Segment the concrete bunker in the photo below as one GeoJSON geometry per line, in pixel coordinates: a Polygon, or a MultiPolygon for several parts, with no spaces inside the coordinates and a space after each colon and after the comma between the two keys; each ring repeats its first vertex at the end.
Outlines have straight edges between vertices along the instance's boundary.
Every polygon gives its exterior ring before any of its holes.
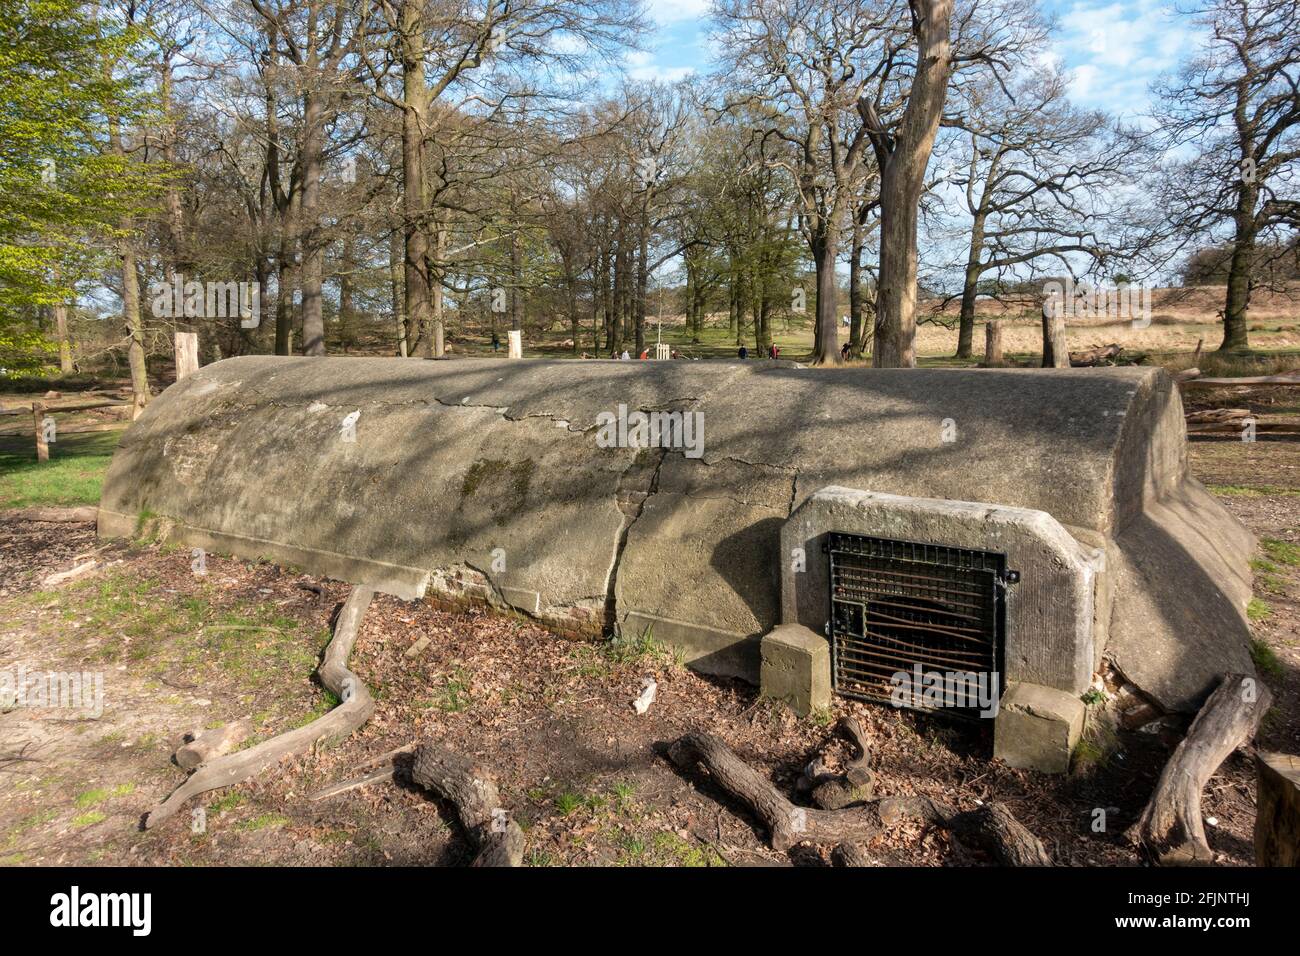
{"type": "Polygon", "coordinates": [[[761,638],[779,624],[798,624],[827,637],[831,620],[830,560],[820,546],[832,533],[1002,555],[1019,580],[1005,586],[1000,661],[1004,686],[1026,685],[1077,699],[1105,658],[1166,710],[1193,711],[1222,673],[1252,673],[1246,617],[1253,538],[1187,471],[1185,429],[1177,389],[1160,369],[1018,370],[808,370],[785,363],[406,361],[389,359],[244,357],[210,365],[166,390],[125,434],[107,475],[99,515],[100,534],[127,537],[155,517],[178,543],[283,563],[404,597],[489,601],[537,617],[564,634],[645,633],[680,649],[694,668],[758,682],[761,638]],[[641,416],[659,412],[670,423],[692,415],[694,447],[645,437],[641,416]]]}

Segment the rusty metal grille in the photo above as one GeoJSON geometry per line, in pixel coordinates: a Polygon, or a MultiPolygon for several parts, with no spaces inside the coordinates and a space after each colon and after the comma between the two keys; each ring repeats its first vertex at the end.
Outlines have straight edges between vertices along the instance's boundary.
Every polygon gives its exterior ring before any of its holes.
{"type": "MultiPolygon", "coordinates": [[[[1003,597],[1008,575],[1004,554],[834,532],[826,544],[830,563],[832,679],[835,692],[867,700],[891,702],[891,677],[901,670],[912,675],[917,664],[926,672],[964,672],[1001,674],[1003,597]]],[[[946,696],[943,705],[962,717],[971,712],[946,696]]]]}

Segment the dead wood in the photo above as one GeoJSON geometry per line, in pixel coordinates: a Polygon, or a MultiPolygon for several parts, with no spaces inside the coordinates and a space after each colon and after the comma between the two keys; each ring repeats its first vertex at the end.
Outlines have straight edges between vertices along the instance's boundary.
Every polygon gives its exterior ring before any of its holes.
{"type": "Polygon", "coordinates": [[[187,735],[186,742],[176,751],[174,758],[177,765],[185,769],[193,769],[229,752],[251,734],[253,728],[250,720],[239,720],[214,729],[202,732],[196,731],[187,735]]]}
{"type": "Polygon", "coordinates": [[[947,829],[963,843],[983,850],[1000,864],[1010,866],[1052,866],[1051,857],[1036,836],[1017,820],[1008,808],[998,803],[986,803],[971,811],[957,812],[943,803],[924,797],[883,798],[880,802],[879,813],[883,824],[893,825],[909,818],[947,829]]]}
{"type": "Polygon", "coordinates": [[[1228,674],[1209,697],[1167,763],[1143,812],[1126,834],[1131,843],[1147,847],[1159,863],[1176,865],[1213,863],[1213,855],[1206,840],[1201,813],[1201,795],[1206,783],[1227,756],[1253,737],[1261,718],[1271,705],[1271,692],[1253,677],[1228,674]]]}
{"type": "Polygon", "coordinates": [[[373,770],[361,776],[339,782],[325,787],[309,795],[308,801],[315,802],[334,796],[374,783],[389,780],[394,776],[396,768],[391,765],[373,770]]]}
{"type": "Polygon", "coordinates": [[[219,757],[199,768],[161,804],[144,817],[144,828],[151,828],[172,815],[191,797],[207,791],[236,784],[279,762],[282,758],[307,751],[320,742],[330,743],[343,739],[364,723],[374,711],[374,700],[367,688],[346,666],[359,631],[360,622],[374,595],[374,589],[358,586],[353,588],[336,621],[334,634],[316,674],[321,683],[340,698],[341,703],[328,713],[306,725],[239,752],[219,757]]]}
{"type": "Polygon", "coordinates": [[[875,777],[868,767],[869,751],[866,734],[855,718],[848,717],[839,724],[838,731],[848,738],[854,747],[855,756],[845,763],[841,775],[827,772],[824,756],[820,755],[807,766],[798,785],[800,789],[810,790],[813,803],[822,810],[840,810],[852,805],[867,802],[875,796],[875,777]]]}
{"type": "Polygon", "coordinates": [[[1192,367],[1175,373],[1173,376],[1175,382],[1185,382],[1199,377],[1201,373],[1199,368],[1192,367]]]}
{"type": "Polygon", "coordinates": [[[497,788],[491,776],[467,758],[434,744],[424,744],[416,749],[410,772],[412,781],[451,803],[477,852],[471,865],[477,867],[516,867],[521,864],[525,841],[522,830],[502,807],[497,788]]]}
{"type": "Polygon", "coordinates": [[[1188,424],[1201,424],[1231,422],[1235,422],[1252,417],[1252,413],[1249,409],[1231,408],[1218,408],[1186,412],[1185,419],[1188,424]]]}
{"type": "Polygon", "coordinates": [[[1253,385],[1294,386],[1300,385],[1300,368],[1275,375],[1244,377],[1200,377],[1182,382],[1185,387],[1248,386],[1253,385]]]}
{"type": "Polygon", "coordinates": [[[833,849],[831,858],[834,866],[846,868],[871,867],[879,865],[860,845],[852,843],[840,843],[833,849]]]}
{"type": "MultiPolygon", "coordinates": [[[[1002,865],[1051,865],[1051,860],[1040,841],[1004,807],[989,803],[967,813],[958,813],[946,805],[926,797],[886,797],[835,810],[799,808],[781,794],[777,787],[750,767],[714,735],[698,732],[685,735],[669,747],[668,756],[677,767],[689,772],[702,763],[720,789],[752,811],[768,829],[771,848],[784,851],[799,843],[838,844],[837,851],[845,860],[837,865],[864,865],[850,861],[868,858],[855,844],[867,843],[885,827],[895,826],[912,819],[951,830],[962,842],[981,847],[1002,865]]],[[[843,729],[858,743],[861,755],[855,763],[866,758],[865,736],[855,722],[851,729],[847,721],[843,729]]]]}
{"type": "Polygon", "coordinates": [[[1069,352],[1069,364],[1073,367],[1093,367],[1106,362],[1110,362],[1117,358],[1123,351],[1123,346],[1114,343],[1104,346],[1099,346],[1084,350],[1069,352]]]}
{"type": "Polygon", "coordinates": [[[668,756],[677,767],[689,772],[702,763],[718,786],[744,805],[760,819],[770,834],[769,841],[773,849],[784,851],[801,842],[821,843],[867,842],[880,832],[879,817],[872,806],[831,811],[797,807],[771,783],[751,768],[713,734],[698,732],[685,735],[670,746],[668,756]]]}

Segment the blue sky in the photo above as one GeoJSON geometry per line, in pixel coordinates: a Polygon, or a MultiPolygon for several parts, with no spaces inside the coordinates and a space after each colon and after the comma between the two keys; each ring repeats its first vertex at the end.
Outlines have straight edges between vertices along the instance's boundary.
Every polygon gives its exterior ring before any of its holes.
{"type": "MultiPolygon", "coordinates": [[[[1043,0],[1044,9],[1058,20],[1057,31],[1044,55],[1060,62],[1071,76],[1071,97],[1080,107],[1104,109],[1130,118],[1142,113],[1148,105],[1147,86],[1159,73],[1174,68],[1196,45],[1197,33],[1188,15],[1177,13],[1173,4],[1156,0],[1043,0]]],[[[648,11],[656,26],[645,53],[632,54],[627,65],[633,78],[675,80],[693,71],[707,73],[711,65],[707,31],[708,0],[648,0],[648,11]]]]}

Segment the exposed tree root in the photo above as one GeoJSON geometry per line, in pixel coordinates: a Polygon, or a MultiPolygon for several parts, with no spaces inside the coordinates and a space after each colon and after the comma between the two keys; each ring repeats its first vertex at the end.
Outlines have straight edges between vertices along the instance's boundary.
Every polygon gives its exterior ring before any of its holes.
{"type": "Polygon", "coordinates": [[[369,719],[375,707],[373,698],[364,684],[346,666],[358,633],[361,620],[374,595],[374,589],[359,586],[353,588],[336,621],[333,638],[325,651],[317,676],[323,685],[340,698],[341,703],[328,713],[307,725],[285,733],[245,750],[219,757],[202,765],[161,804],[147,814],[143,822],[145,828],[151,828],[171,816],[192,796],[215,789],[233,785],[251,777],[288,756],[308,751],[320,741],[332,743],[345,738],[369,719]]]}
{"type": "Polygon", "coordinates": [[[1205,836],[1201,812],[1201,795],[1206,783],[1227,756],[1253,737],[1263,715],[1269,708],[1272,697],[1267,688],[1255,678],[1229,674],[1209,697],[1167,763],[1141,816],[1125,834],[1132,844],[1145,846],[1162,865],[1212,864],[1213,855],[1205,836]]]}
{"type": "Polygon", "coordinates": [[[526,839],[521,829],[501,806],[498,790],[490,775],[467,758],[434,744],[424,744],[415,751],[410,773],[412,781],[451,803],[477,852],[471,865],[475,867],[518,867],[521,863],[526,839]]]}
{"type": "Polygon", "coordinates": [[[714,735],[698,732],[685,735],[670,746],[668,754],[674,764],[684,771],[693,770],[697,764],[703,764],[717,785],[752,811],[768,829],[772,848],[783,851],[803,841],[815,843],[867,842],[880,832],[879,816],[872,805],[832,811],[798,807],[785,797],[773,784],[751,768],[714,735]]]}
{"type": "MultiPolygon", "coordinates": [[[[964,814],[926,797],[892,797],[859,802],[839,810],[812,809],[795,806],[769,781],[747,765],[716,736],[699,732],[684,736],[670,746],[668,756],[677,767],[689,771],[702,764],[719,787],[754,813],[768,829],[770,846],[784,851],[801,842],[837,845],[833,860],[840,866],[872,865],[871,857],[858,845],[869,841],[884,830],[907,820],[919,820],[948,829],[964,841],[981,847],[1003,865],[1051,865],[1051,858],[1036,837],[1004,807],[989,803],[964,814]]],[[[861,780],[867,753],[866,741],[859,725],[843,727],[857,745],[861,755],[851,763],[842,782],[849,787],[853,778],[861,780]]]]}

